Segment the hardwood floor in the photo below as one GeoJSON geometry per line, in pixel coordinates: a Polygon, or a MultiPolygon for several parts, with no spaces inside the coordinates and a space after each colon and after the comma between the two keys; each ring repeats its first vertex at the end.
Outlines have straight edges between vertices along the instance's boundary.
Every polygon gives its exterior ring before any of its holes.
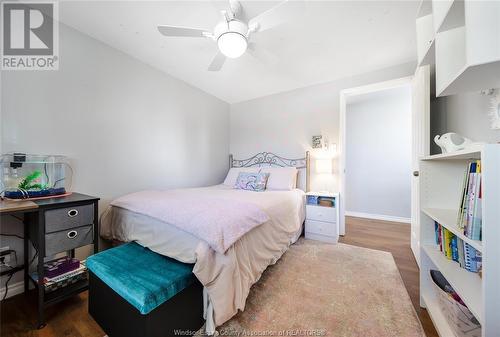
{"type": "Polygon", "coordinates": [[[422,324],[425,332],[428,337],[437,337],[438,335],[430,318],[426,310],[421,308],[419,304],[419,270],[410,247],[410,226],[407,224],[367,219],[351,217],[346,217],[346,235],[340,239],[340,242],[352,245],[391,252],[402,277],[403,281],[422,324]]]}
{"type": "Polygon", "coordinates": [[[88,292],[86,292],[49,307],[46,312],[47,324],[43,329],[37,330],[36,327],[37,322],[36,309],[36,295],[32,291],[28,296],[18,295],[8,299],[1,306],[1,323],[0,336],[5,337],[60,337],[64,336],[71,337],[103,337],[105,334],[102,330],[87,312],[88,292]]]}
{"type": "MultiPolygon", "coordinates": [[[[48,308],[47,313],[47,326],[40,330],[36,330],[36,299],[33,293],[28,296],[19,295],[2,302],[0,306],[1,316],[0,336],[7,337],[19,337],[23,336],[38,337],[59,337],[63,336],[74,337],[101,337],[105,334],[87,313],[87,292],[48,308]]],[[[410,225],[404,224],[348,217],[346,235],[339,241],[349,244],[369,248],[388,251],[392,253],[417,313],[428,337],[438,336],[430,319],[425,309],[419,308],[419,282],[418,269],[410,248],[410,225]]]]}

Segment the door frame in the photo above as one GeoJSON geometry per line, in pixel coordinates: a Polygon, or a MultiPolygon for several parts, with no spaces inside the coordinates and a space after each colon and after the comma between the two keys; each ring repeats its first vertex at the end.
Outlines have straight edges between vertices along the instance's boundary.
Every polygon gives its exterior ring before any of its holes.
{"type": "Polygon", "coordinates": [[[411,87],[413,76],[409,76],[400,78],[352,88],[345,89],[340,91],[340,104],[339,127],[339,173],[339,185],[341,200],[339,210],[339,216],[340,220],[339,227],[339,235],[345,235],[345,197],[346,193],[345,184],[346,176],[345,178],[346,155],[346,116],[347,100],[349,97],[381,91],[395,88],[407,85],[411,87]]]}

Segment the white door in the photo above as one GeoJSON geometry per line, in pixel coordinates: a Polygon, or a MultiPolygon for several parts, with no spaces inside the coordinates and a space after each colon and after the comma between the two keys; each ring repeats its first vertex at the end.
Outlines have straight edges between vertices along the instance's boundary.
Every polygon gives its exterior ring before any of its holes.
{"type": "Polygon", "coordinates": [[[411,191],[411,248],[418,264],[420,267],[420,195],[419,191],[420,187],[419,182],[419,158],[429,154],[430,148],[430,70],[429,65],[417,68],[416,72],[412,81],[412,168],[411,191]]]}

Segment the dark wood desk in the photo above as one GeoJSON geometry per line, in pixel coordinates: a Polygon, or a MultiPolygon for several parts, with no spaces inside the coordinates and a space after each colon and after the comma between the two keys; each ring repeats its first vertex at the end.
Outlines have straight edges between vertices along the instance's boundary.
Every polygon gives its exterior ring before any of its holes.
{"type": "Polygon", "coordinates": [[[21,200],[23,201],[0,200],[0,215],[10,215],[18,213],[22,213],[33,210],[34,212],[38,207],[38,206],[35,202],[31,201],[27,201],[21,200]]]}
{"type": "Polygon", "coordinates": [[[34,205],[24,202],[9,202],[11,205],[3,204],[1,208],[0,215],[24,214],[24,281],[25,293],[28,292],[30,281],[34,284],[38,293],[38,328],[45,327],[45,320],[44,311],[47,306],[61,301],[88,289],[88,279],[82,280],[51,292],[46,292],[43,282],[44,276],[44,258],[66,251],[70,256],[74,257],[75,249],[86,245],[93,244],[94,253],[98,253],[98,238],[99,234],[98,221],[98,204],[99,198],[72,192],[72,195],[56,198],[42,199],[33,201],[34,205]],[[36,281],[29,272],[29,244],[30,240],[38,254],[37,269],[38,277],[36,281]]]}

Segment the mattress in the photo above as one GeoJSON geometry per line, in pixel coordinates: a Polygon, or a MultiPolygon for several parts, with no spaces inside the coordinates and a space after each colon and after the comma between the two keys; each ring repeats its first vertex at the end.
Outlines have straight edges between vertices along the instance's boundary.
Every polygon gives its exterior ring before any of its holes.
{"type": "Polygon", "coordinates": [[[119,207],[111,207],[106,210],[102,217],[101,226],[101,236],[107,239],[117,240],[123,242],[135,241],[141,245],[150,249],[162,255],[170,257],[184,263],[196,263],[195,251],[201,241],[194,236],[181,230],[174,226],[143,214],[136,213],[119,207]]]}

